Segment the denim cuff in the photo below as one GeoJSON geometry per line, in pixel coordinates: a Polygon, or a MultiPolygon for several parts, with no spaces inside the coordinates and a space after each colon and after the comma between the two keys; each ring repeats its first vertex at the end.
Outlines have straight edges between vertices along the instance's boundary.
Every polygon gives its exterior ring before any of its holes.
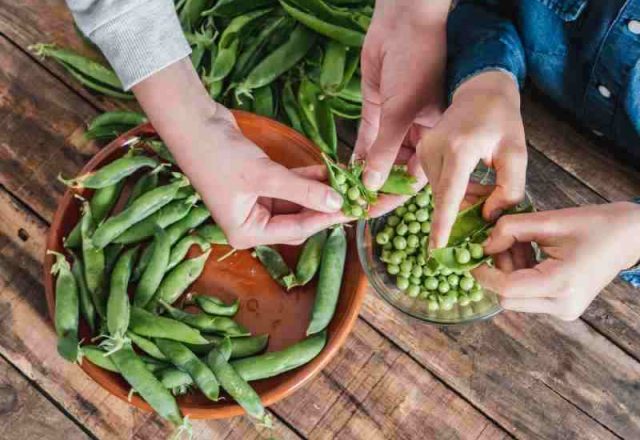
{"type": "MultiPolygon", "coordinates": [[[[632,286],[636,288],[640,288],[640,262],[632,267],[628,269],[624,270],[619,273],[619,277],[624,281],[628,283],[632,286]]],[[[640,197],[636,197],[631,200],[636,204],[640,204],[640,197]]]]}

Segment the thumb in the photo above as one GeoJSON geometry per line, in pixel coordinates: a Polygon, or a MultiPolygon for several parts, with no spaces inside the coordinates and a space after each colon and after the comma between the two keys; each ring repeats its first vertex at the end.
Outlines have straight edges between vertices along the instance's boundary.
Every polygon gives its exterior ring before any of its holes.
{"type": "Polygon", "coordinates": [[[484,252],[491,255],[506,251],[513,246],[516,242],[528,242],[535,241],[542,245],[549,243],[549,239],[556,235],[558,229],[553,221],[544,213],[533,213],[513,215],[508,215],[500,218],[491,232],[484,244],[484,252]]]}
{"type": "Polygon", "coordinates": [[[494,221],[503,210],[517,204],[524,198],[525,192],[525,188],[527,157],[526,147],[523,145],[519,148],[503,148],[494,161],[494,166],[496,173],[496,187],[486,201],[483,210],[484,217],[494,221]]]}
{"type": "Polygon", "coordinates": [[[258,192],[260,196],[279,199],[289,201],[312,210],[329,213],[337,212],[341,209],[343,201],[341,196],[330,187],[325,184],[309,178],[306,178],[276,163],[271,163],[261,177],[257,179],[258,185],[258,192]]]}

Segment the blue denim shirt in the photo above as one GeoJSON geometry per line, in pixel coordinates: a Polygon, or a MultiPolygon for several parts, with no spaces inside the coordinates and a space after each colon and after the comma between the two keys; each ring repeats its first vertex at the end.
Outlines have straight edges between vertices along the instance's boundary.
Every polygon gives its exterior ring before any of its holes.
{"type": "MultiPolygon", "coordinates": [[[[458,86],[468,78],[487,70],[500,70],[510,73],[522,87],[526,77],[559,106],[570,113],[584,126],[598,136],[605,136],[640,164],[640,0],[461,0],[449,16],[448,25],[448,92],[451,97],[458,86]]],[[[640,266],[621,272],[621,278],[635,286],[640,288],[640,266]]]]}
{"type": "Polygon", "coordinates": [[[597,135],[606,137],[640,163],[640,0],[461,0],[450,15],[448,23],[448,87],[450,96],[463,81],[482,71],[498,69],[511,73],[522,86],[526,77],[559,106],[569,112],[583,125],[597,135]]]}

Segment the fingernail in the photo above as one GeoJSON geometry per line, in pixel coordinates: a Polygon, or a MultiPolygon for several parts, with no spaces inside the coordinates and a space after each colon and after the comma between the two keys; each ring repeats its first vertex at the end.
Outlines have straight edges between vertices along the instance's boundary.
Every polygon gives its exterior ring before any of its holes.
{"type": "Polygon", "coordinates": [[[382,174],[377,171],[369,171],[365,173],[364,179],[364,183],[367,189],[373,190],[377,190],[384,183],[382,174]]]}
{"type": "Polygon", "coordinates": [[[330,209],[331,209],[335,211],[339,210],[342,206],[343,201],[342,198],[337,192],[333,191],[329,191],[327,195],[326,202],[326,206],[330,209]]]}
{"type": "Polygon", "coordinates": [[[490,221],[495,221],[500,217],[502,213],[502,209],[496,209],[490,213],[489,218],[490,221]]]}

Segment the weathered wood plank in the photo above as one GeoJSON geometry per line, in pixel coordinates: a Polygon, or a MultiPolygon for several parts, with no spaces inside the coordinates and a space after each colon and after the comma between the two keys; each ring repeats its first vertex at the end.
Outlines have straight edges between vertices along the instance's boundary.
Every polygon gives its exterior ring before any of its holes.
{"type": "Polygon", "coordinates": [[[74,440],[91,438],[77,426],[62,412],[49,401],[5,360],[0,357],[0,430],[2,438],[11,439],[32,439],[37,438],[45,440],[54,440],[63,439],[74,440]]]}
{"type": "MultiPolygon", "coordinates": [[[[42,266],[40,261],[45,247],[46,226],[37,218],[28,214],[19,203],[0,188],[0,353],[28,377],[36,382],[54,399],[90,431],[100,438],[128,438],[137,435],[147,438],[167,437],[173,429],[157,416],[139,411],[109,394],[75,366],[63,360],[56,352],[56,335],[48,318],[41,279],[42,266]]],[[[219,438],[237,435],[236,428],[245,433],[238,438],[260,437],[264,430],[256,427],[246,417],[218,422],[194,421],[195,431],[203,438],[219,438]]],[[[276,419],[274,433],[278,438],[297,439],[297,435],[276,419]]]]}

